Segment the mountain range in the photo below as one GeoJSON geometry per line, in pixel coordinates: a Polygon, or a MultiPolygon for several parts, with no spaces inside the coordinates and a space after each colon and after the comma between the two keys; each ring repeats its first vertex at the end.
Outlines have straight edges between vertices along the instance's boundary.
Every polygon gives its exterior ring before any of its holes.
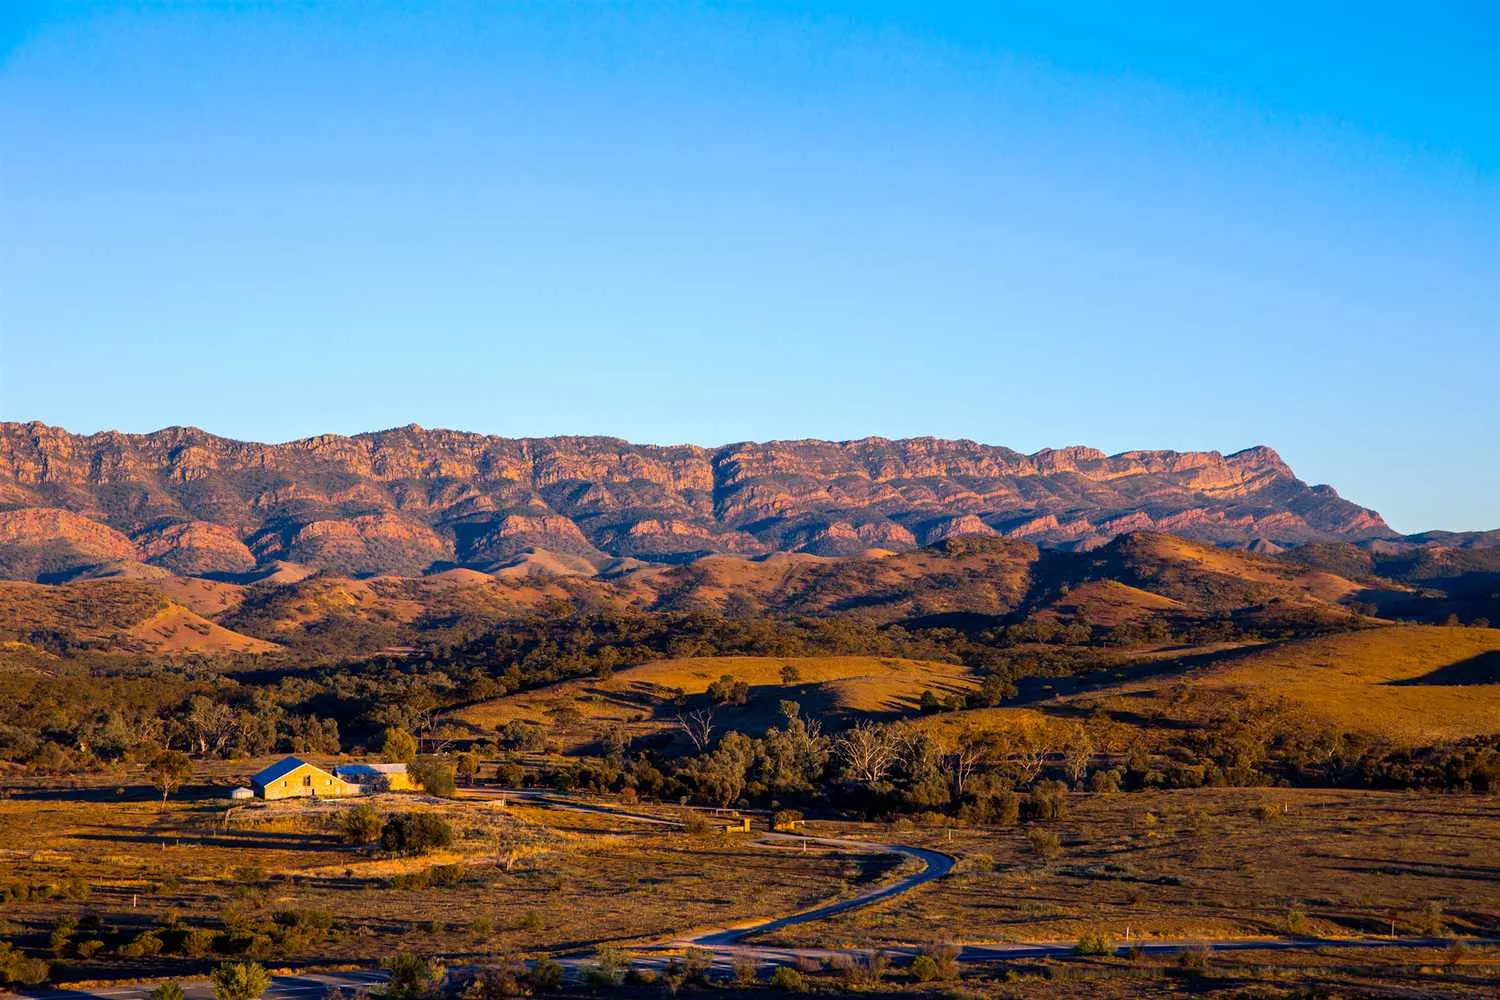
{"type": "Polygon", "coordinates": [[[0,425],[0,573],[12,578],[64,579],[95,567],[144,563],[186,575],[239,575],[280,560],[356,575],[413,574],[455,566],[492,570],[537,549],[581,559],[601,568],[620,558],[674,563],[716,553],[850,555],[874,550],[905,551],[960,535],[1006,536],[1057,547],[1091,548],[1127,531],[1154,529],[1221,544],[1269,547],[1312,541],[1394,537],[1379,514],[1344,500],[1329,486],[1308,486],[1268,447],[1224,455],[1213,452],[1136,451],[1110,456],[1081,446],[1026,455],[1006,448],[934,439],[738,443],[715,448],[637,445],[606,437],[502,438],[412,426],[350,437],[327,435],[275,446],[241,442],[182,427],[136,436],[111,431],[84,437],[38,423],[0,425]]]}
{"type": "Polygon", "coordinates": [[[289,648],[330,656],[447,643],[560,607],[587,614],[705,613],[743,619],[830,617],[870,624],[1056,621],[1109,628],[1159,621],[1180,632],[1227,627],[1264,636],[1349,627],[1368,618],[1476,622],[1500,618],[1500,532],[1399,536],[1376,513],[1298,479],[1272,449],[1261,447],[1229,454],[1144,451],[1109,456],[1083,447],[1025,455],[1005,448],[933,439],[740,443],[717,448],[644,446],[601,437],[509,439],[413,427],[268,445],[229,440],[188,428],[81,436],[43,425],[9,423],[0,426],[0,641],[47,649],[161,653],[259,653],[289,648]]]}
{"type": "Polygon", "coordinates": [[[181,576],[248,577],[286,563],[353,576],[416,575],[464,566],[489,573],[541,555],[577,570],[615,572],[642,563],[682,563],[713,554],[760,556],[780,552],[843,556],[908,551],[961,535],[999,536],[1072,551],[1093,549],[1124,533],[1146,530],[1263,552],[1314,542],[1404,543],[1376,512],[1343,499],[1331,486],[1306,484],[1267,446],[1235,452],[1132,451],[1110,456],[1084,446],[1022,454],[1008,448],[940,439],[746,442],[716,447],[638,445],[607,437],[505,438],[411,426],[349,437],[326,435],[275,445],[236,441],[182,426],[142,435],[107,432],[84,436],[35,422],[0,424],[0,577],[48,582],[155,567],[181,576]]]}

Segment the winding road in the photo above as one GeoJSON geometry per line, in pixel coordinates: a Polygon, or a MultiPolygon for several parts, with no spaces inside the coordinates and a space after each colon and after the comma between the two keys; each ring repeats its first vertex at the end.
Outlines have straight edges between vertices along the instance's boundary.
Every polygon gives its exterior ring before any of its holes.
{"type": "MultiPolygon", "coordinates": [[[[848,839],[769,833],[751,842],[772,849],[813,844],[846,851],[903,855],[923,862],[922,870],[847,898],[784,916],[749,921],[731,926],[695,931],[681,937],[630,948],[632,967],[662,970],[687,948],[708,951],[714,971],[723,972],[746,961],[762,967],[869,955],[869,950],[782,946],[745,942],[746,938],[820,920],[895,897],[948,875],[955,863],[953,856],[914,846],[848,839]]],[[[1258,950],[1308,950],[1338,948],[1442,948],[1452,943],[1447,938],[1245,938],[1230,940],[1155,940],[1135,945],[1145,954],[1175,954],[1191,948],[1215,952],[1258,950]]],[[[266,999],[310,998],[377,987],[386,979],[382,969],[351,972],[312,973],[274,977],[266,999]]],[[[959,946],[958,962],[979,963],[1073,955],[1073,942],[959,946]]],[[[614,808],[552,793],[527,790],[499,793],[549,808],[602,814],[644,823],[681,828],[682,822],[614,808]]],[[[21,993],[31,1000],[79,1000],[88,996],[118,1000],[147,1000],[153,983],[67,989],[36,989],[21,993]]],[[[594,955],[576,955],[558,959],[570,978],[580,977],[595,962],[594,955]]],[[[187,1000],[213,1000],[212,988],[206,980],[181,981],[187,1000]]],[[[895,960],[915,957],[916,947],[880,948],[895,960]]],[[[1471,943],[1495,945],[1500,939],[1467,940],[1471,943]]]]}

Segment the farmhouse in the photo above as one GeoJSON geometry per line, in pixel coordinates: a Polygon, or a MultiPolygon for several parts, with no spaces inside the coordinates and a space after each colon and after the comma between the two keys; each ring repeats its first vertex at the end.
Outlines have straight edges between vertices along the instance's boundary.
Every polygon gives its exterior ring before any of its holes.
{"type": "Polygon", "coordinates": [[[333,770],[334,776],[358,787],[364,793],[383,791],[406,791],[414,788],[405,763],[356,763],[338,765],[333,770]]]}
{"type": "Polygon", "coordinates": [[[253,776],[250,783],[255,794],[264,799],[271,800],[293,797],[339,797],[362,794],[360,787],[296,757],[287,757],[253,776]]]}

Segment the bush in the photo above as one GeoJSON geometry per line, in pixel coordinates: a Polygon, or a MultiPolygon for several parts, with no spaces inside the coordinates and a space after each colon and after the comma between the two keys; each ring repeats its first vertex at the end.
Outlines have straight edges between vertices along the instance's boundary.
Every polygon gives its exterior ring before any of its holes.
{"type": "Polygon", "coordinates": [[[465,867],[460,864],[445,864],[432,866],[427,872],[429,885],[442,888],[450,888],[460,885],[465,879],[465,867]]]}
{"type": "Polygon", "coordinates": [[[213,950],[214,934],[209,930],[198,928],[194,928],[187,931],[183,936],[179,949],[184,956],[192,958],[200,958],[209,954],[213,950]]]}
{"type": "Polygon", "coordinates": [[[733,979],[734,983],[739,986],[748,986],[754,984],[758,979],[756,962],[748,958],[740,957],[735,959],[732,965],[733,979]]]}
{"type": "Polygon", "coordinates": [[[383,819],[378,810],[371,803],[360,803],[343,812],[340,818],[340,825],[344,841],[353,845],[365,845],[374,843],[380,840],[382,831],[383,819]]]}
{"type": "Polygon", "coordinates": [[[1288,910],[1285,920],[1285,928],[1288,934],[1299,936],[1306,935],[1308,928],[1308,918],[1306,910],[1301,904],[1294,904],[1288,910]]]}
{"type": "Polygon", "coordinates": [[[160,937],[151,931],[142,931],[132,941],[119,949],[119,954],[123,957],[129,958],[154,957],[162,951],[163,943],[160,937]]]}
{"type": "Polygon", "coordinates": [[[805,989],[805,981],[803,975],[795,969],[789,966],[777,966],[770,979],[771,988],[791,992],[799,992],[805,989]]]}
{"type": "Polygon", "coordinates": [[[1028,834],[1028,843],[1033,853],[1043,860],[1049,862],[1054,860],[1061,855],[1061,844],[1058,835],[1049,830],[1034,827],[1028,834]]]}
{"type": "Polygon", "coordinates": [[[683,972],[688,979],[696,981],[704,981],[712,967],[713,961],[712,953],[702,948],[688,948],[683,957],[683,972]]]}
{"type": "Polygon", "coordinates": [[[159,985],[148,994],[149,1000],[185,1000],[185,995],[181,986],[174,980],[169,980],[159,985]]]}
{"type": "Polygon", "coordinates": [[[442,817],[431,812],[415,812],[393,815],[386,820],[381,830],[380,843],[383,850],[398,854],[415,855],[450,846],[455,838],[453,827],[442,817]]]}
{"type": "Polygon", "coordinates": [[[555,961],[545,956],[536,960],[530,972],[530,979],[536,991],[540,992],[555,991],[561,986],[564,975],[564,971],[561,965],[555,961]]]}
{"type": "Polygon", "coordinates": [[[58,918],[49,936],[49,946],[54,956],[60,958],[65,956],[78,925],[76,919],[70,916],[65,915],[58,918]]]}
{"type": "Polygon", "coordinates": [[[937,962],[930,956],[920,953],[911,963],[909,971],[914,980],[920,983],[930,982],[938,978],[939,974],[937,962]]]}
{"type": "Polygon", "coordinates": [[[604,945],[598,949],[596,966],[587,970],[585,974],[586,980],[593,985],[607,986],[619,984],[628,965],[628,959],[618,946],[604,945]]]}
{"type": "Polygon", "coordinates": [[[1422,930],[1430,936],[1442,936],[1447,931],[1443,902],[1435,900],[1429,903],[1419,922],[1422,930]]]}
{"type": "Polygon", "coordinates": [[[945,942],[933,942],[922,948],[919,957],[926,957],[933,963],[935,974],[934,978],[944,980],[958,977],[958,957],[960,950],[958,946],[945,942]]]}
{"type": "Polygon", "coordinates": [[[1095,930],[1087,932],[1080,937],[1074,949],[1075,953],[1081,956],[1111,956],[1116,952],[1116,946],[1114,940],[1102,931],[1095,930]]]}
{"type": "Polygon", "coordinates": [[[8,941],[0,941],[0,985],[35,985],[45,981],[50,971],[48,963],[44,960],[29,958],[14,949],[8,941]]]}
{"type": "Polygon", "coordinates": [[[384,963],[389,975],[385,990],[386,996],[400,1000],[413,1000],[438,992],[446,976],[446,971],[440,963],[423,959],[412,954],[397,954],[384,963]]]}
{"type": "Polygon", "coordinates": [[[256,1000],[270,987],[270,979],[263,967],[255,962],[224,963],[214,969],[210,976],[216,1000],[256,1000]]]}
{"type": "Polygon", "coordinates": [[[545,921],[542,915],[538,912],[533,910],[523,914],[516,924],[516,929],[528,931],[539,931],[545,928],[545,921]]]}
{"type": "Polygon", "coordinates": [[[1041,821],[1056,821],[1066,818],[1068,813],[1067,802],[1067,787],[1063,782],[1052,780],[1039,782],[1031,791],[1027,800],[1027,813],[1030,819],[1041,821]]]}
{"type": "Polygon", "coordinates": [[[235,880],[242,885],[251,886],[257,886],[266,882],[269,876],[265,866],[259,863],[253,863],[241,867],[235,871],[235,880]]]}

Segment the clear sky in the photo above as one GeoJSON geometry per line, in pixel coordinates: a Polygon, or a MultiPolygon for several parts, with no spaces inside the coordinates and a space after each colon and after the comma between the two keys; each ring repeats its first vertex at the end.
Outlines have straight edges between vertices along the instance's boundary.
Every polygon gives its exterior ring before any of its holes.
{"type": "Polygon", "coordinates": [[[508,435],[603,433],[650,443],[933,435],[1008,445],[1231,450],[1270,443],[1303,475],[1383,512],[1398,530],[1500,528],[1500,5],[1427,3],[729,4],[0,3],[0,416],[86,431],[187,425],[264,441],[417,423],[508,435]]]}

